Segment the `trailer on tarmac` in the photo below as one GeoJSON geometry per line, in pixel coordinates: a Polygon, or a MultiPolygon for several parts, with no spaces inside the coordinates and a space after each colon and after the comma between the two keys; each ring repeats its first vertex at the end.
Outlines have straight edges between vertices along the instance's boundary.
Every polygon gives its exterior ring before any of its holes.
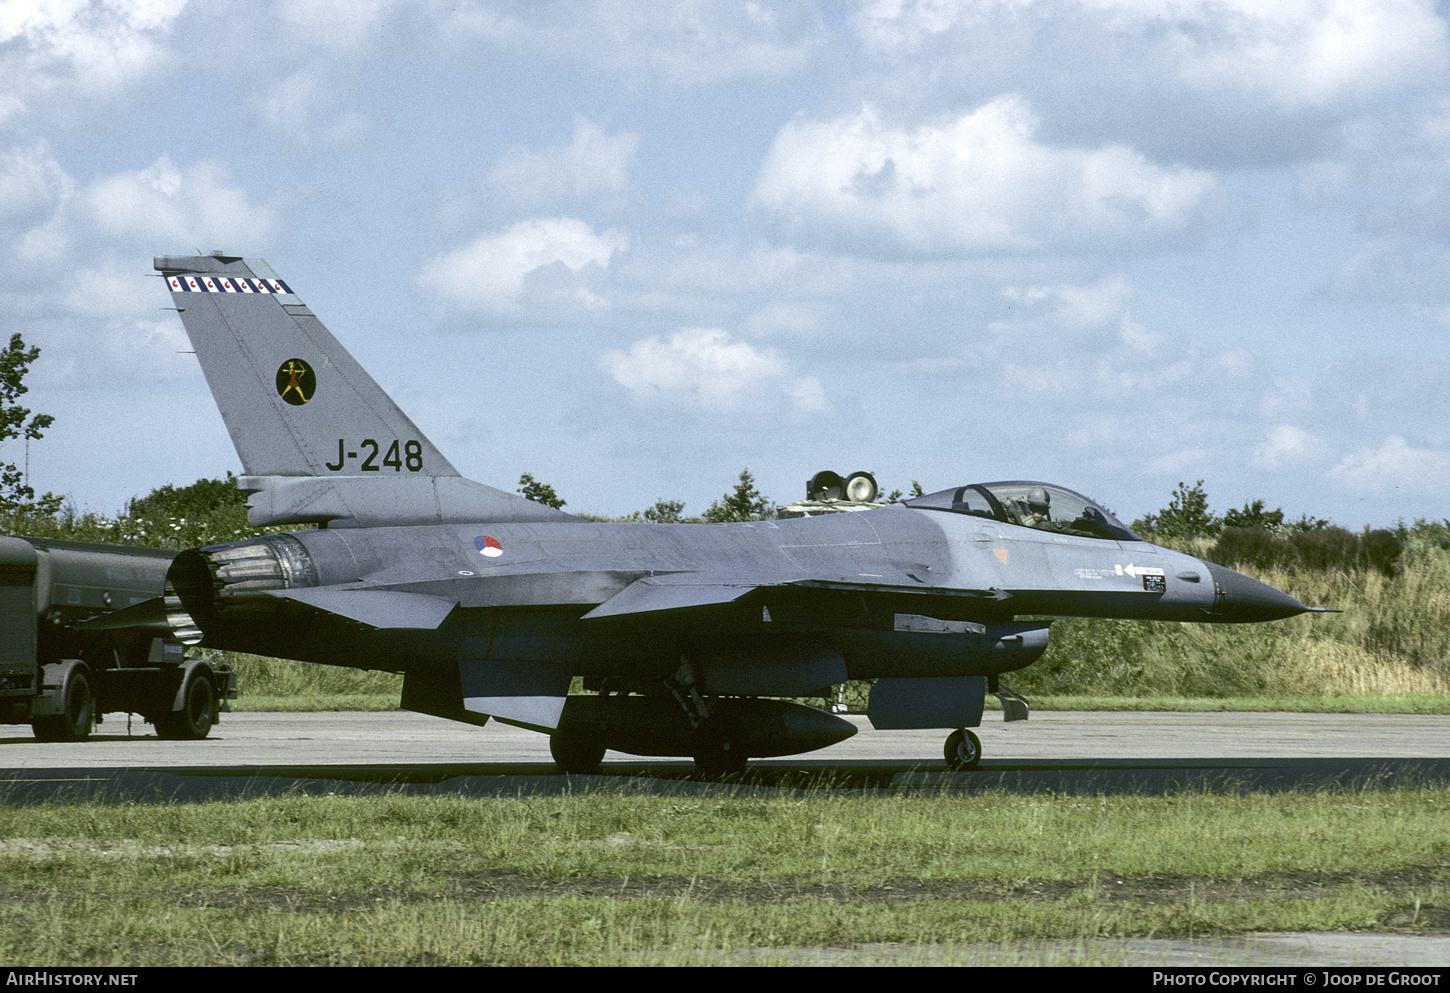
{"type": "Polygon", "coordinates": [[[106,622],[109,616],[164,595],[166,573],[176,553],[157,549],[0,535],[0,723],[30,724],[37,739],[45,741],[84,741],[107,712],[135,714],[154,725],[161,739],[205,739],[236,689],[231,667],[187,656],[184,645],[172,637],[163,622],[106,622]]]}

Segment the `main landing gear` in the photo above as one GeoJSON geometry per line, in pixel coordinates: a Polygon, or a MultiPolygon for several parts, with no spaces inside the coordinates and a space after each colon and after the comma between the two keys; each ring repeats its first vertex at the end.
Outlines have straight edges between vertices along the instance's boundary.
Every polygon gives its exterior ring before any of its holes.
{"type": "Polygon", "coordinates": [[[688,660],[683,659],[674,676],[666,681],[666,686],[675,697],[693,728],[692,741],[692,757],[700,774],[712,778],[741,774],[745,771],[749,758],[742,746],[740,734],[731,721],[722,715],[713,712],[713,703],[699,692],[693,667],[688,660]]]}
{"type": "MultiPolygon", "coordinates": [[[[759,720],[761,707],[746,699],[726,701],[700,693],[692,667],[684,660],[673,677],[649,684],[602,679],[597,688],[603,704],[613,695],[648,690],[630,699],[614,698],[615,702],[635,707],[575,707],[572,720],[566,715],[550,737],[550,752],[560,770],[571,774],[597,774],[607,746],[636,754],[691,755],[700,774],[711,779],[744,773],[752,750],[764,748],[767,755],[779,742],[761,742],[761,732],[747,725],[753,714],[759,720]],[[748,710],[744,717],[738,712],[743,705],[748,710]],[[662,687],[670,696],[658,692],[662,687]]],[[[854,733],[852,727],[831,737],[832,728],[826,728],[827,741],[812,743],[809,731],[820,737],[822,728],[795,729],[808,740],[801,745],[806,751],[854,733]]],[[[768,701],[759,701],[779,725],[785,721],[768,701]]],[[[793,705],[774,703],[777,709],[793,705]]]]}
{"type": "Polygon", "coordinates": [[[550,737],[550,748],[551,754],[561,771],[572,774],[592,774],[598,772],[606,750],[605,746],[594,738],[565,732],[555,731],[550,737]]]}
{"type": "Polygon", "coordinates": [[[746,770],[749,757],[741,747],[738,734],[733,729],[730,722],[718,714],[712,714],[695,728],[693,758],[698,771],[708,777],[716,777],[741,774],[746,770]]]}

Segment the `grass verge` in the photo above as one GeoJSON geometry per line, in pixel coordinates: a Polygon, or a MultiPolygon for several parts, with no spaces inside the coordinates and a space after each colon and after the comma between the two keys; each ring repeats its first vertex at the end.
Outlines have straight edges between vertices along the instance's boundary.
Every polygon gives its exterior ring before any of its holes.
{"type": "Polygon", "coordinates": [[[657,797],[609,792],[485,801],[448,797],[279,797],[203,805],[110,806],[95,804],[0,808],[0,954],[6,961],[56,965],[335,964],[603,964],[724,961],[741,950],[822,948],[890,942],[913,948],[1124,936],[1205,936],[1257,931],[1362,929],[1450,933],[1450,790],[1403,788],[1294,793],[1141,797],[979,795],[970,797],[757,796],[657,797]]]}

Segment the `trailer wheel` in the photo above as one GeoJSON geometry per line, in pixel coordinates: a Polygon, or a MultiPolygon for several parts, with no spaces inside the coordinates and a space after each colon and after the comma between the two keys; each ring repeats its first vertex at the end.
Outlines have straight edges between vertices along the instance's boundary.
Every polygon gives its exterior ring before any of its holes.
{"type": "Polygon", "coordinates": [[[207,737],[213,725],[217,704],[217,692],[212,674],[208,669],[199,666],[192,671],[184,691],[182,709],[159,715],[154,723],[159,737],[168,740],[201,740],[207,737]]]}
{"type": "Polygon", "coordinates": [[[89,739],[94,723],[94,704],[87,675],[83,667],[77,666],[70,674],[66,683],[64,709],[64,714],[36,718],[32,723],[33,733],[38,740],[45,742],[81,742],[89,739]]]}

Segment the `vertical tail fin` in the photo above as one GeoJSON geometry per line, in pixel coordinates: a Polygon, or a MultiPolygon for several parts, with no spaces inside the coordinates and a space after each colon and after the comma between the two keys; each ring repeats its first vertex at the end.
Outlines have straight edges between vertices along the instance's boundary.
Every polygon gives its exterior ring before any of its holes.
{"type": "Polygon", "coordinates": [[[211,254],[207,256],[158,256],[153,264],[163,275],[245,470],[240,485],[253,492],[248,511],[252,524],[321,523],[337,526],[370,526],[494,520],[572,520],[561,511],[464,479],[305,305],[299,296],[262,261],[211,254]]]}

